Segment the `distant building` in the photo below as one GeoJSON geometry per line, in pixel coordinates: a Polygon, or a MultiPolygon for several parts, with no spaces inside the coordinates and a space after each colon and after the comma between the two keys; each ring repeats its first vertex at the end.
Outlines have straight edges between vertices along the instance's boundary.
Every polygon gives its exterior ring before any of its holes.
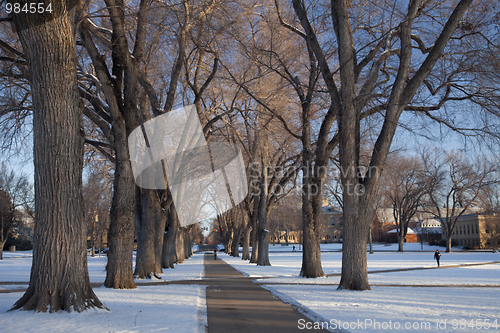
{"type": "Polygon", "coordinates": [[[322,208],[324,216],[322,225],[320,229],[320,241],[323,243],[337,243],[342,242],[343,236],[343,215],[342,211],[337,210],[333,207],[323,206],[322,208]]]}
{"type": "MultiPolygon", "coordinates": [[[[496,215],[486,215],[479,213],[462,215],[458,220],[452,235],[452,242],[459,246],[476,247],[482,249],[491,248],[496,238],[498,238],[497,230],[500,223],[500,217],[496,215]]],[[[443,224],[442,229],[442,233],[443,239],[446,239],[447,235],[446,229],[443,224]]]]}

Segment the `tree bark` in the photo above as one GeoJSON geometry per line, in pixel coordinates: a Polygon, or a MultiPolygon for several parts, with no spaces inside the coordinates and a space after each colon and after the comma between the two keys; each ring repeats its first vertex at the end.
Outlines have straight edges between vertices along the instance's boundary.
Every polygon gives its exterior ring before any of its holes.
{"type": "Polygon", "coordinates": [[[235,230],[232,244],[231,253],[230,255],[233,257],[239,257],[239,244],[241,239],[242,229],[241,227],[240,227],[235,230]]]}
{"type": "Polygon", "coordinates": [[[162,257],[162,268],[174,268],[174,264],[177,262],[176,249],[177,229],[178,231],[179,222],[176,215],[175,206],[171,203],[168,215],[169,217],[169,223],[167,233],[164,234],[163,250],[162,257]]]}
{"type": "Polygon", "coordinates": [[[302,205],[303,215],[303,253],[302,266],[300,275],[304,277],[312,278],[324,276],[321,263],[321,258],[320,239],[318,227],[322,217],[321,206],[321,194],[317,193],[316,186],[312,186],[310,177],[304,177],[302,205]]]}
{"type": "Polygon", "coordinates": [[[191,225],[186,228],[184,244],[185,244],[185,249],[186,259],[188,259],[192,256],[193,252],[192,250],[193,248],[192,244],[193,242],[191,232],[193,228],[193,225],[191,225]]]}
{"type": "Polygon", "coordinates": [[[82,113],[79,107],[79,98],[77,82],[73,11],[68,8],[68,2],[64,1],[60,3],[52,2],[53,19],[42,24],[38,15],[20,13],[14,16],[14,22],[23,47],[30,70],[33,111],[33,122],[35,193],[35,222],[33,260],[28,290],[15,304],[13,309],[33,310],[42,312],[73,311],[82,311],[89,308],[105,308],[94,293],[90,284],[87,266],[86,243],[86,225],[84,219],[82,189],[83,145],[84,139],[82,113]]]}
{"type": "Polygon", "coordinates": [[[156,275],[155,258],[155,239],[157,219],[157,206],[154,201],[158,201],[155,190],[147,189],[142,189],[141,193],[142,209],[142,213],[139,220],[139,231],[137,235],[137,244],[136,263],[134,275],[140,279],[150,279],[154,276],[159,277],[156,275]]]}
{"type": "Polygon", "coordinates": [[[108,260],[106,267],[107,274],[104,284],[105,287],[118,289],[131,289],[136,287],[133,277],[133,266],[135,199],[135,184],[133,176],[127,144],[127,132],[125,121],[115,120],[112,127],[115,139],[115,147],[116,161],[114,177],[114,190],[110,214],[110,227],[108,237],[108,242],[109,250],[107,254],[108,260]]]}
{"type": "Polygon", "coordinates": [[[178,264],[183,263],[186,257],[185,253],[184,242],[185,237],[184,236],[185,229],[184,227],[180,227],[177,231],[176,250],[177,262],[178,264]]]}
{"type": "Polygon", "coordinates": [[[254,213],[255,217],[252,217],[253,222],[253,226],[251,232],[251,239],[252,251],[250,259],[250,263],[257,263],[258,257],[259,248],[258,243],[259,243],[258,239],[258,222],[256,216],[258,215],[254,213]]]}
{"type": "Polygon", "coordinates": [[[249,251],[250,246],[250,242],[251,228],[249,227],[247,227],[244,232],[243,237],[243,245],[242,256],[242,260],[250,260],[250,249],[249,251]]]}
{"type": "Polygon", "coordinates": [[[157,197],[155,201],[155,221],[156,219],[154,242],[155,250],[155,273],[159,274],[163,273],[162,268],[162,258],[164,238],[166,223],[167,219],[167,215],[164,210],[161,206],[160,201],[157,197]]]}
{"type": "MultiPolygon", "coordinates": [[[[269,247],[269,233],[267,219],[267,212],[268,214],[267,205],[268,192],[267,183],[267,171],[264,167],[262,173],[260,200],[258,206],[258,219],[259,223],[258,236],[258,251],[257,266],[271,266],[268,253],[269,247]]],[[[263,165],[265,166],[268,164],[263,161],[263,165]]],[[[268,153],[264,150],[264,154],[268,153]]]]}

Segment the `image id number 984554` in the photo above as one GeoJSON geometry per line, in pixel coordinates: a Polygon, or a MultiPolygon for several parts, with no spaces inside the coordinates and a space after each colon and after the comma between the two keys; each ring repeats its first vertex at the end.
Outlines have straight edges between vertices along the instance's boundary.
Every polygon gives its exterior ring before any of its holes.
{"type": "Polygon", "coordinates": [[[16,2],[7,2],[5,5],[5,10],[8,15],[12,13],[17,14],[21,13],[34,14],[52,13],[52,7],[50,2],[46,4],[41,2],[20,3],[16,2]]]}

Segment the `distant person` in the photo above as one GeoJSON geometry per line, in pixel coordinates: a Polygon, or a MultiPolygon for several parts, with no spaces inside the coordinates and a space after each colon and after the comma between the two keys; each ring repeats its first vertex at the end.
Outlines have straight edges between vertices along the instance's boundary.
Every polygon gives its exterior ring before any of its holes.
{"type": "Polygon", "coordinates": [[[214,249],[214,260],[217,260],[217,249],[214,249]]]}
{"type": "Polygon", "coordinates": [[[435,258],[437,262],[437,266],[440,267],[440,259],[441,255],[439,251],[440,250],[436,250],[434,255],[434,259],[435,258]]]}
{"type": "Polygon", "coordinates": [[[293,250],[291,251],[295,252],[295,246],[293,246],[293,250]]]}

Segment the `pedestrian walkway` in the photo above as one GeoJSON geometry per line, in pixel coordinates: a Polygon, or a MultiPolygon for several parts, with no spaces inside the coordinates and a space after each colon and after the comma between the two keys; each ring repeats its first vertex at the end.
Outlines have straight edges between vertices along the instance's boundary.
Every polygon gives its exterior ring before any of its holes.
{"type": "Polygon", "coordinates": [[[268,291],[253,282],[248,278],[220,259],[214,260],[212,255],[206,254],[205,259],[205,278],[208,285],[206,291],[208,322],[208,333],[243,332],[267,333],[274,332],[302,332],[298,324],[300,319],[308,322],[312,321],[300,313],[290,305],[283,302],[275,297],[268,291]]]}

